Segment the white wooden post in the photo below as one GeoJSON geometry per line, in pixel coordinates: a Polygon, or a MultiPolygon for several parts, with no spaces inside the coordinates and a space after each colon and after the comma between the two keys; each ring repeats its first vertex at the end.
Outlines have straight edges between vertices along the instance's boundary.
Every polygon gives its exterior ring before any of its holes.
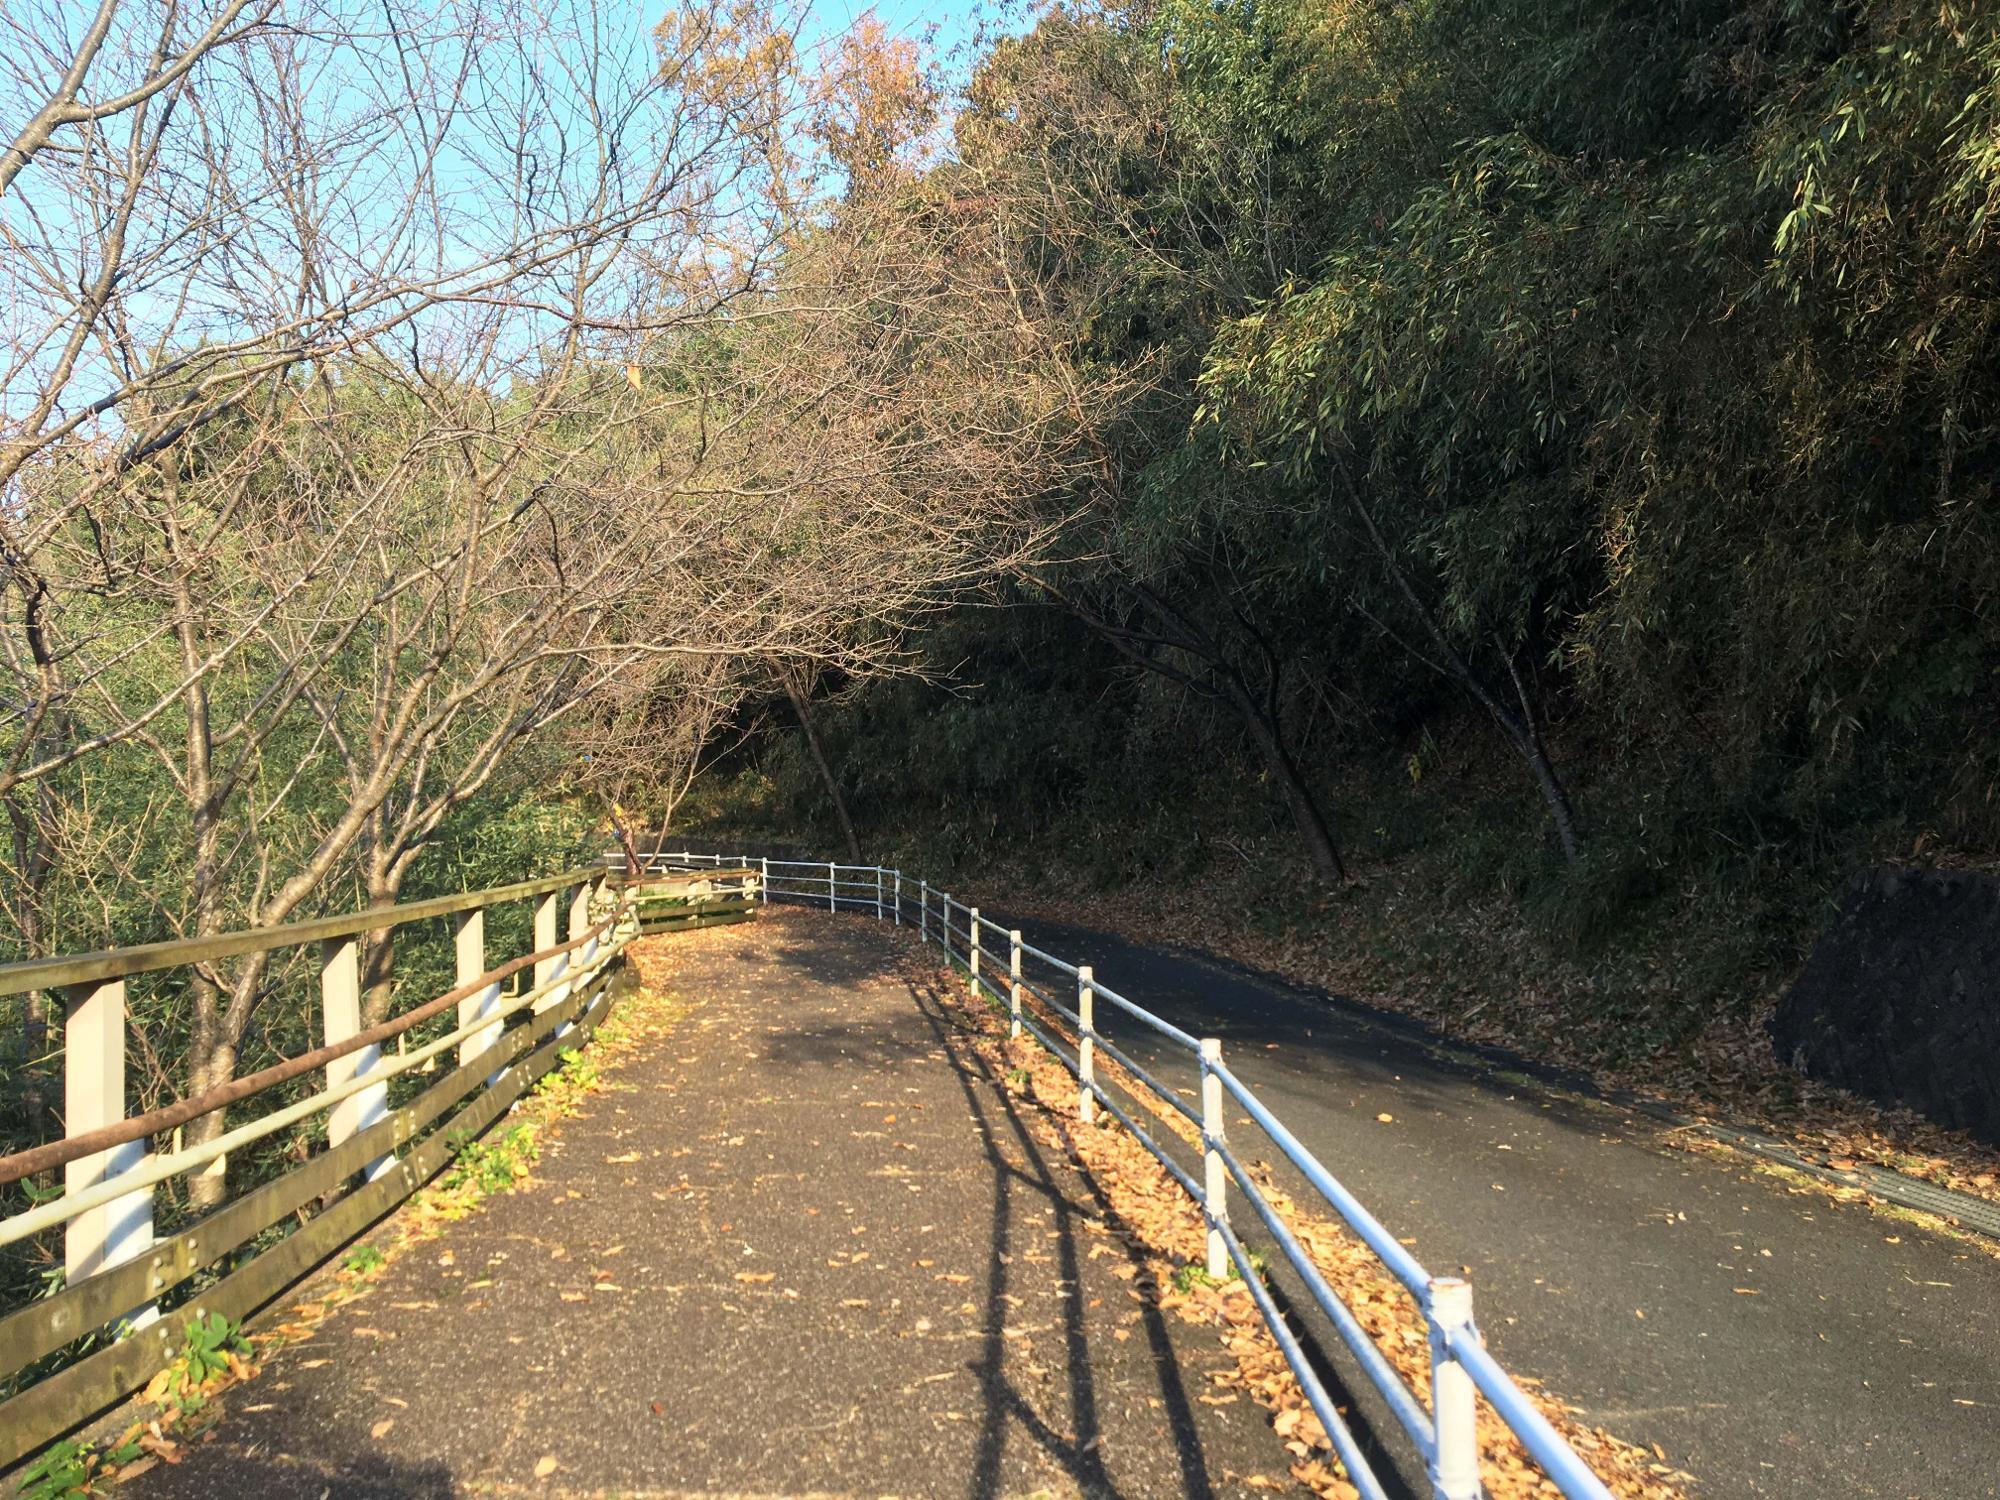
{"type": "Polygon", "coordinates": [[[901,904],[902,899],[901,890],[901,879],[900,868],[894,872],[893,889],[894,925],[900,927],[901,904]]]}
{"type": "Polygon", "coordinates": [[[951,917],[952,898],[948,892],[941,892],[941,937],[947,969],[952,961],[951,936],[952,938],[951,917]]]}
{"type": "Polygon", "coordinates": [[[1010,930],[1010,967],[1009,972],[1010,994],[1010,1039],[1019,1037],[1022,1033],[1021,973],[1022,969],[1021,934],[1019,930],[1010,930]]]}
{"type": "Polygon", "coordinates": [[[1079,1119],[1084,1125],[1092,1124],[1096,1117],[1096,1100],[1094,1094],[1094,987],[1092,966],[1085,965],[1078,968],[1079,1063],[1079,1119]]]}
{"type": "Polygon", "coordinates": [[[828,866],[829,911],[837,910],[836,865],[830,860],[828,866]]]}
{"type": "Polygon", "coordinates": [[[979,992],[979,974],[981,949],[980,916],[978,908],[970,908],[968,930],[969,947],[968,960],[968,991],[976,997],[979,992]]]}
{"type": "MultiPolygon", "coordinates": [[[[126,988],[123,979],[76,985],[65,990],[65,1132],[72,1137],[125,1119],[126,988]]],[[[68,1222],[65,1232],[65,1271],[68,1285],[146,1253],[154,1243],[151,1186],[87,1211],[68,1222]]],[[[137,1140],[75,1160],[65,1165],[65,1192],[78,1193],[141,1166],[148,1154],[145,1141],[137,1140]]],[[[146,1326],[157,1319],[157,1307],[149,1301],[128,1315],[133,1326],[146,1326]]]]}
{"type": "Polygon", "coordinates": [[[882,919],[884,912],[884,893],[883,870],[878,866],[875,871],[875,911],[878,920],[882,919]]]}
{"type": "Polygon", "coordinates": [[[1223,1104],[1223,1085],[1211,1066],[1221,1061],[1221,1044],[1218,1039],[1206,1038],[1200,1041],[1202,1084],[1202,1128],[1205,1150],[1205,1208],[1211,1221],[1207,1233],[1207,1274],[1218,1281],[1227,1277],[1231,1263],[1223,1237],[1217,1225],[1227,1220],[1226,1188],[1227,1170],[1218,1147],[1225,1139],[1225,1118],[1223,1104]]]}
{"type": "Polygon", "coordinates": [[[1476,1427],[1476,1389],[1469,1375],[1450,1353],[1449,1336],[1475,1337],[1471,1286],[1461,1278],[1441,1277],[1429,1282],[1429,1306],[1426,1311],[1432,1358],[1433,1417],[1437,1445],[1431,1457],[1433,1500],[1478,1500],[1481,1494],[1476,1427]]]}
{"type": "MultiPolygon", "coordinates": [[[[584,916],[587,925],[608,912],[605,896],[608,885],[608,877],[599,876],[588,884],[584,892],[584,916]]],[[[605,935],[597,934],[589,938],[581,951],[578,960],[580,964],[593,961],[602,947],[605,935]]]]}
{"type": "MultiPolygon", "coordinates": [[[[558,906],[559,892],[550,891],[535,899],[531,951],[539,951],[555,945],[558,940],[558,906]]],[[[563,970],[565,960],[561,957],[538,959],[533,966],[533,987],[538,989],[556,979],[563,970]]],[[[531,1003],[533,1013],[540,1013],[558,1002],[555,992],[550,991],[531,1003]]]]}
{"type": "MultiPolygon", "coordinates": [[[[572,940],[577,939],[590,925],[589,911],[591,887],[586,882],[573,888],[570,896],[565,936],[572,940]]],[[[556,974],[564,977],[582,965],[583,951],[577,947],[557,960],[556,974]]],[[[553,1005],[571,997],[576,988],[574,980],[565,980],[552,991],[549,1003],[553,1005]]],[[[561,1024],[556,1033],[558,1037],[573,1030],[575,1024],[573,1020],[561,1024]]]]}
{"type": "MultiPolygon", "coordinates": [[[[324,941],[321,946],[321,991],[323,1036],[328,1045],[344,1041],[360,1031],[359,938],[353,935],[324,941]]],[[[332,1106],[327,1123],[329,1147],[335,1147],[387,1116],[387,1084],[379,1084],[351,1095],[332,1106]]],[[[381,1047],[372,1044],[330,1062],[325,1071],[330,1089],[374,1070],[381,1058],[381,1047]]],[[[367,1164],[366,1175],[372,1182],[393,1166],[393,1155],[387,1154],[367,1164]]]]}
{"type": "MultiPolygon", "coordinates": [[[[486,971],[483,908],[457,914],[454,935],[456,986],[473,983],[486,971]]],[[[494,982],[458,1002],[457,1015],[460,1028],[473,1024],[498,1007],[501,986],[494,982]]],[[[498,1021],[462,1039],[458,1051],[460,1064],[466,1063],[493,1046],[500,1036],[502,1025],[498,1021]]]]}
{"type": "MultiPolygon", "coordinates": [[[[579,937],[591,924],[590,909],[593,886],[586,881],[573,888],[569,905],[567,936],[572,939],[579,937]]],[[[570,957],[573,966],[581,961],[582,949],[572,950],[570,957]]]]}
{"type": "Polygon", "coordinates": [[[760,862],[760,886],[763,904],[769,905],[770,896],[769,857],[761,857],[760,862]]]}

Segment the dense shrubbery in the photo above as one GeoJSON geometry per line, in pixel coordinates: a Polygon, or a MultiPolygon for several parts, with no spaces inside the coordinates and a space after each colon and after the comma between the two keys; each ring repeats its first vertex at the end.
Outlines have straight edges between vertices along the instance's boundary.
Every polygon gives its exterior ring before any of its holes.
{"type": "MultiPolygon", "coordinates": [[[[1161,1],[1057,11],[982,58],[956,125],[956,149],[911,199],[971,203],[996,226],[1025,319],[1068,348],[1080,381],[1125,380],[1129,393],[1092,431],[1101,477],[1060,501],[1077,560],[1022,580],[1017,598],[1054,606],[1047,617],[961,614],[925,648],[953,696],[905,683],[874,688],[826,725],[863,826],[941,829],[944,855],[1027,846],[1087,815],[1142,834],[1083,857],[1126,875],[1277,816],[1310,836],[1311,812],[1284,788],[1289,762],[1360,874],[1419,859],[1440,883],[1503,891],[1572,951],[1734,929],[1716,985],[1792,953],[1828,884],[1852,861],[1887,855],[1989,859],[2000,841],[2000,514],[1992,475],[2000,454],[1999,265],[1990,213],[2000,194],[2000,13],[1951,0],[1426,1],[1418,4],[1161,1]]],[[[799,777],[796,814],[819,794],[799,777]]]]}

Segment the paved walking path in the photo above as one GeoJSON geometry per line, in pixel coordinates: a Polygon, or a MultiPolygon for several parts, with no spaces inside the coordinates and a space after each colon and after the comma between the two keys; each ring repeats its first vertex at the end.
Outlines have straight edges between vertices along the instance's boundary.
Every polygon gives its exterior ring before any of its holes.
{"type": "Polygon", "coordinates": [[[1200,1402],[1205,1370],[1230,1363],[1211,1331],[1162,1317],[1113,1272],[1133,1258],[1087,1181],[1041,1146],[953,1027],[897,933],[860,920],[795,914],[681,938],[674,987],[696,1007],[551,1137],[532,1181],[390,1265],[373,1288],[226,1396],[214,1437],[130,1484],[133,1496],[438,1496],[476,1494],[1035,1496],[1243,1496],[1246,1476],[1284,1476],[1288,1459],[1254,1406],[1200,1402]]]}
{"type": "MultiPolygon", "coordinates": [[[[1701,1157],[1662,1144],[1660,1124],[1642,1115],[1539,1087],[1529,1078],[1440,1056],[1417,1027],[1195,954],[1161,951],[1088,930],[1028,919],[1027,940],[1094,970],[1106,984],[1196,1034],[1221,1037],[1230,1063],[1304,1142],[1435,1271],[1470,1268],[1482,1330],[1511,1372],[1538,1378],[1623,1439],[1656,1444],[1710,1496],[1959,1500],[2000,1496],[2000,1262],[1988,1249],[1810,1191],[1798,1192],[1740,1159],[1701,1157]]],[[[1099,1024],[1172,1083],[1192,1082],[1185,1056],[1100,1005],[1099,1024]]]]}

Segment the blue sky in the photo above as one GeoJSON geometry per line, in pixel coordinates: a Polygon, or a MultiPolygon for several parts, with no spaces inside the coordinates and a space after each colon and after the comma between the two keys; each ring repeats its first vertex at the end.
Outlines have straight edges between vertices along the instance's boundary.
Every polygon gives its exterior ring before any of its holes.
{"type": "Polygon", "coordinates": [[[959,0],[952,4],[925,3],[921,0],[886,0],[873,6],[854,0],[821,0],[814,10],[829,29],[843,29],[871,9],[891,31],[899,35],[920,36],[933,24],[938,28],[939,45],[946,48],[970,35],[972,0],[959,0]]]}

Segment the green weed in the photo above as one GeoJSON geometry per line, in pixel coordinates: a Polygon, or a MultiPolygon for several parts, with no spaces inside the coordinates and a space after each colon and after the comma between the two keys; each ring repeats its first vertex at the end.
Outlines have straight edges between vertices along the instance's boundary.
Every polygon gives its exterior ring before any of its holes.
{"type": "Polygon", "coordinates": [[[482,1196],[509,1190],[519,1180],[528,1175],[540,1152],[537,1125],[524,1123],[510,1128],[491,1141],[483,1142],[458,1134],[451,1138],[455,1162],[441,1180],[440,1187],[448,1192],[470,1185],[482,1196]]]}
{"type": "Polygon", "coordinates": [[[165,1380],[156,1382],[158,1391],[149,1386],[148,1395],[161,1404],[172,1404],[183,1416],[202,1409],[214,1385],[227,1378],[240,1378],[248,1371],[252,1348],[242,1336],[240,1323],[215,1312],[190,1323],[184,1331],[182,1352],[162,1374],[165,1380]]]}
{"type": "Polygon", "coordinates": [[[106,1453],[89,1442],[70,1439],[53,1444],[24,1472],[18,1494],[21,1500],[61,1500],[106,1494],[115,1479],[116,1470],[140,1457],[141,1450],[136,1440],[129,1440],[106,1453]]]}

